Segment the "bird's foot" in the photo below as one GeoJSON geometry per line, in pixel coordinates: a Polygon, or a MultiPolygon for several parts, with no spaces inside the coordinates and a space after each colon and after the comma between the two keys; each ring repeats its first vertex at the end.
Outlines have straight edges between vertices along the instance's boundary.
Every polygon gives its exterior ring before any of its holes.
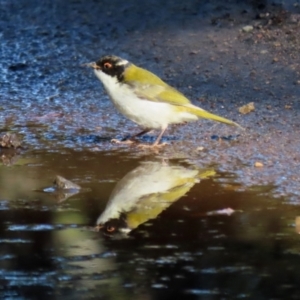
{"type": "Polygon", "coordinates": [[[111,141],[112,143],[121,144],[126,144],[128,145],[136,143],[135,141],[129,139],[125,140],[112,139],[111,141]]]}
{"type": "Polygon", "coordinates": [[[103,228],[103,226],[101,225],[96,225],[94,228],[95,231],[98,232],[102,229],[100,228],[103,228]]]}
{"type": "Polygon", "coordinates": [[[167,143],[162,143],[158,144],[156,143],[152,144],[148,144],[138,143],[137,141],[130,139],[124,140],[112,139],[111,141],[112,143],[128,145],[135,145],[139,148],[145,150],[143,149],[148,149],[156,151],[161,149],[167,145],[167,143]]]}
{"type": "Polygon", "coordinates": [[[161,149],[167,145],[167,143],[155,144],[156,143],[152,144],[139,144],[136,146],[142,149],[148,149],[157,150],[161,149]]]}

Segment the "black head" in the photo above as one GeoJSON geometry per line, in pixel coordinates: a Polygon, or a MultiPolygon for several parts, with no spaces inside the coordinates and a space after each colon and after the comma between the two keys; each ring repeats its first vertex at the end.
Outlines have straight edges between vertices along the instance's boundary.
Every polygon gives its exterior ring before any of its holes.
{"type": "Polygon", "coordinates": [[[94,65],[94,68],[100,70],[105,73],[113,77],[117,77],[119,81],[123,81],[123,76],[124,70],[128,67],[130,63],[126,60],[116,56],[110,55],[109,55],[101,57],[94,65]]]}

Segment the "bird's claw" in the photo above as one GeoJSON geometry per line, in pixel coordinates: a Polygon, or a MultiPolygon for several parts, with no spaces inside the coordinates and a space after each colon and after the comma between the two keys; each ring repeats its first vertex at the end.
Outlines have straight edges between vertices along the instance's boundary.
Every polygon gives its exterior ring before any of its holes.
{"type": "Polygon", "coordinates": [[[111,141],[112,143],[121,144],[127,144],[127,145],[135,143],[135,142],[129,139],[127,140],[122,140],[124,141],[116,139],[112,139],[111,141]]]}
{"type": "Polygon", "coordinates": [[[142,149],[150,149],[157,150],[162,148],[168,144],[166,143],[163,143],[159,144],[139,144],[136,146],[142,149]]]}
{"type": "Polygon", "coordinates": [[[139,143],[135,141],[130,139],[124,140],[112,139],[111,142],[114,143],[118,144],[131,145],[136,144],[137,147],[143,149],[159,150],[160,149],[167,145],[167,143],[155,144],[157,143],[151,144],[147,144],[139,143]]]}

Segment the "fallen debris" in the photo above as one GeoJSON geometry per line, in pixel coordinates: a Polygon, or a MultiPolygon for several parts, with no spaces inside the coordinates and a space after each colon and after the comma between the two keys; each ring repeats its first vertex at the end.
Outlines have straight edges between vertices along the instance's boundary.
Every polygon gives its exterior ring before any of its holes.
{"type": "Polygon", "coordinates": [[[71,190],[78,190],[82,188],[78,185],[72,182],[61,176],[57,175],[54,181],[54,183],[58,189],[71,190]]]}
{"type": "Polygon", "coordinates": [[[231,208],[224,208],[226,209],[214,210],[216,211],[207,212],[206,216],[207,215],[227,215],[229,216],[231,215],[236,211],[231,208]]]}
{"type": "Polygon", "coordinates": [[[247,25],[248,26],[244,26],[242,29],[243,32],[250,32],[255,28],[251,25],[247,25]]]}
{"type": "Polygon", "coordinates": [[[251,102],[243,106],[239,107],[239,109],[238,109],[241,114],[247,114],[255,110],[254,102],[251,102]]]}
{"type": "Polygon", "coordinates": [[[18,138],[16,134],[12,133],[6,133],[0,137],[0,147],[3,148],[15,148],[21,147],[21,142],[19,138],[18,138]]]}
{"type": "Polygon", "coordinates": [[[258,168],[262,168],[264,166],[263,163],[256,161],[258,162],[255,162],[254,166],[258,168]]]}
{"type": "Polygon", "coordinates": [[[54,186],[48,187],[43,189],[42,191],[46,193],[53,193],[58,202],[62,202],[66,200],[72,196],[79,193],[81,189],[82,188],[78,185],[68,180],[61,176],[57,175],[54,181],[54,186]]]}

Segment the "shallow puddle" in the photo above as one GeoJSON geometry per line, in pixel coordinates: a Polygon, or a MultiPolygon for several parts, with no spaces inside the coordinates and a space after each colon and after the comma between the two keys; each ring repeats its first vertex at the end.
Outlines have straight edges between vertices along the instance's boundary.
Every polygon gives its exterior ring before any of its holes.
{"type": "Polygon", "coordinates": [[[244,191],[231,174],[224,174],[206,165],[200,169],[179,160],[166,161],[154,156],[142,159],[120,152],[114,154],[99,152],[77,152],[66,149],[55,152],[34,151],[19,155],[10,166],[0,165],[0,216],[1,220],[0,235],[0,297],[12,299],[36,298],[91,299],[174,299],[180,297],[186,299],[233,299],[237,298],[256,299],[298,299],[300,295],[298,284],[300,277],[297,267],[300,263],[300,242],[296,222],[300,209],[284,200],[272,198],[272,187],[257,187],[244,191]],[[56,175],[61,175],[82,187],[78,194],[62,198],[60,192],[49,190],[56,175]]]}

